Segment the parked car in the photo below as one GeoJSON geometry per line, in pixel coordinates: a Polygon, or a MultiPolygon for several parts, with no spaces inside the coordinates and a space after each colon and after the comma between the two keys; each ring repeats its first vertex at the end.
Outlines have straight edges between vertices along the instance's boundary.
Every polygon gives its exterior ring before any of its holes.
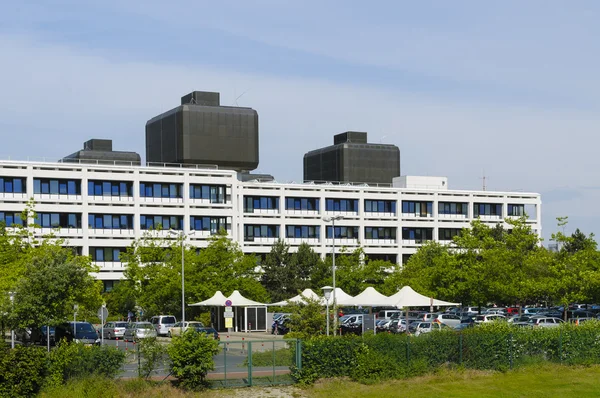
{"type": "Polygon", "coordinates": [[[157,332],[153,324],[149,322],[131,322],[127,327],[124,333],[123,339],[127,342],[131,342],[136,341],[140,339],[152,337],[157,337],[157,332]]]}
{"type": "Polygon", "coordinates": [[[122,339],[128,324],[127,322],[107,322],[102,329],[102,333],[105,338],[110,340],[113,339],[120,338],[122,339]]]}
{"type": "Polygon", "coordinates": [[[510,315],[518,315],[519,313],[519,307],[510,307],[506,309],[507,314],[510,315]]]}
{"type": "Polygon", "coordinates": [[[507,315],[507,311],[506,308],[497,307],[495,308],[490,308],[486,310],[484,314],[497,314],[506,316],[507,315]]]}
{"type": "Polygon", "coordinates": [[[289,331],[289,325],[290,317],[286,315],[281,317],[276,321],[276,326],[274,332],[274,334],[280,335],[284,335],[288,333],[289,331]]]}
{"type": "Polygon", "coordinates": [[[548,328],[559,327],[563,322],[561,319],[553,317],[532,317],[528,322],[528,324],[534,327],[541,327],[548,328]]]}
{"type": "Polygon", "coordinates": [[[162,336],[167,336],[170,328],[174,326],[177,322],[175,316],[169,315],[158,315],[160,316],[155,316],[151,318],[150,322],[154,327],[156,329],[157,335],[162,336]]]}
{"type": "Polygon", "coordinates": [[[502,315],[498,314],[488,314],[484,315],[477,315],[474,321],[475,324],[488,323],[496,321],[506,320],[506,317],[502,315]]]}
{"type": "Polygon", "coordinates": [[[99,345],[101,341],[97,331],[91,323],[78,321],[76,322],[68,322],[55,327],[55,343],[65,339],[68,342],[75,342],[87,345],[99,345]]]}
{"type": "MultiPolygon", "coordinates": [[[[421,320],[426,321],[432,321],[437,318],[440,314],[441,313],[425,313],[420,316],[420,318],[421,320]]],[[[454,315],[449,313],[445,315],[454,315]]]]}
{"type": "Polygon", "coordinates": [[[522,316],[517,315],[513,317],[512,317],[507,320],[510,323],[526,323],[535,315],[520,315],[522,316]]]}
{"type": "Polygon", "coordinates": [[[408,329],[410,333],[416,336],[418,336],[422,334],[429,333],[432,331],[432,322],[420,321],[415,321],[410,324],[408,329]]]}
{"type": "Polygon", "coordinates": [[[402,313],[400,312],[402,311],[395,309],[397,310],[383,310],[379,311],[377,315],[378,319],[392,319],[392,314],[402,313]]]}
{"type": "Polygon", "coordinates": [[[204,333],[209,337],[214,339],[215,340],[220,340],[220,338],[219,334],[216,329],[215,329],[211,327],[200,327],[195,329],[196,331],[200,333],[204,333]]]}
{"type": "Polygon", "coordinates": [[[548,308],[534,307],[527,307],[523,309],[522,314],[532,315],[536,315],[544,313],[548,311],[549,310],[548,308]]]}
{"type": "Polygon", "coordinates": [[[453,327],[457,326],[461,323],[461,319],[458,315],[450,314],[439,314],[435,319],[435,321],[448,326],[453,327]]]}
{"type": "Polygon", "coordinates": [[[194,329],[194,330],[202,328],[204,328],[204,324],[202,322],[192,321],[185,321],[183,327],[181,322],[177,322],[174,326],[169,329],[168,333],[168,337],[178,336],[181,335],[182,330],[184,332],[190,329],[194,329]]]}
{"type": "Polygon", "coordinates": [[[473,315],[479,314],[480,312],[483,313],[488,309],[484,307],[479,308],[479,307],[468,306],[470,307],[464,307],[462,312],[465,313],[473,315]]]}

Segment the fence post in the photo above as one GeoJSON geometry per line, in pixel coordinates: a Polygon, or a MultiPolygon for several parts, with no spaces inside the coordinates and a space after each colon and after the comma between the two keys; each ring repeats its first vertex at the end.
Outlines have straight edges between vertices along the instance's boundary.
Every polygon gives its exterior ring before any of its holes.
{"type": "Polygon", "coordinates": [[[275,366],[276,366],[275,348],[275,340],[273,340],[273,351],[272,355],[273,361],[272,366],[273,364],[273,383],[275,382],[276,376],[275,366]]]}
{"type": "Polygon", "coordinates": [[[559,333],[559,347],[558,351],[559,357],[559,362],[562,363],[562,328],[560,328],[559,333]]]}
{"type": "Polygon", "coordinates": [[[509,367],[512,371],[513,367],[513,334],[511,333],[509,333],[509,367]]]}
{"type": "Polygon", "coordinates": [[[252,343],[250,340],[248,343],[248,384],[251,388],[253,384],[252,381],[252,343]]]}
{"type": "Polygon", "coordinates": [[[410,365],[410,336],[406,336],[406,355],[407,367],[411,366],[410,365]]]}
{"type": "Polygon", "coordinates": [[[459,365],[462,365],[463,359],[463,335],[462,330],[459,335],[459,365]]]}
{"type": "Polygon", "coordinates": [[[223,344],[224,348],[223,350],[224,358],[224,385],[226,388],[227,384],[227,350],[226,345],[229,343],[221,343],[219,344],[223,344]]]}
{"type": "Polygon", "coordinates": [[[137,346],[137,350],[138,368],[138,377],[142,378],[141,377],[141,367],[140,350],[140,344],[138,341],[137,346]]]}
{"type": "Polygon", "coordinates": [[[297,339],[297,367],[299,371],[302,369],[302,341],[299,339],[297,339]]]}

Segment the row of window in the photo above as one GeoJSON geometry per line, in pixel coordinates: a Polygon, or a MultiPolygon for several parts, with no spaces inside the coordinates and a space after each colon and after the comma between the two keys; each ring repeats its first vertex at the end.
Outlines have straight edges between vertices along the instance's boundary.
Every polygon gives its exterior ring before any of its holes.
{"type": "Polygon", "coordinates": [[[319,206],[320,200],[317,198],[310,198],[290,197],[286,197],[286,210],[300,210],[319,211],[319,206]]]}
{"type": "Polygon", "coordinates": [[[0,193],[26,193],[26,185],[25,178],[19,177],[0,177],[0,193]]]}
{"type": "Polygon", "coordinates": [[[127,248],[119,247],[120,248],[114,247],[90,247],[89,251],[91,256],[92,261],[103,262],[121,262],[120,257],[121,253],[125,252],[127,248]]]}
{"type": "Polygon", "coordinates": [[[190,229],[197,231],[210,231],[211,234],[216,234],[219,230],[223,229],[227,229],[226,217],[210,217],[190,216],[190,229]]]}
{"type": "Polygon", "coordinates": [[[426,202],[406,201],[402,201],[402,213],[409,214],[414,214],[421,217],[427,217],[432,215],[433,202],[426,202]]]}
{"type": "Polygon", "coordinates": [[[100,214],[88,214],[88,224],[89,228],[100,229],[133,229],[133,215],[122,215],[100,214]]]}
{"type": "Polygon", "coordinates": [[[34,194],[42,194],[65,195],[81,195],[81,185],[80,180],[65,179],[34,178],[34,194]]]}
{"type": "Polygon", "coordinates": [[[91,180],[88,183],[88,195],[99,196],[112,196],[129,197],[133,196],[133,183],[131,182],[105,181],[91,180]]]}
{"type": "Polygon", "coordinates": [[[191,184],[190,187],[189,197],[192,199],[203,199],[208,200],[212,203],[225,203],[226,197],[226,190],[224,185],[203,185],[191,184]]]}

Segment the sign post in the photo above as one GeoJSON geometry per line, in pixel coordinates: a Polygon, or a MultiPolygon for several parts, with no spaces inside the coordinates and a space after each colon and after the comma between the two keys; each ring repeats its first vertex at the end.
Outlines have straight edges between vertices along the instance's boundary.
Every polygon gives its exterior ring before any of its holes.
{"type": "Polygon", "coordinates": [[[225,319],[225,326],[228,330],[229,333],[233,327],[233,321],[234,315],[233,311],[232,302],[231,300],[226,300],[225,305],[224,317],[225,319]]]}
{"type": "Polygon", "coordinates": [[[97,314],[98,316],[101,320],[100,332],[101,336],[101,345],[103,345],[104,337],[103,329],[105,320],[108,316],[108,311],[104,302],[103,304],[98,310],[97,314]]]}

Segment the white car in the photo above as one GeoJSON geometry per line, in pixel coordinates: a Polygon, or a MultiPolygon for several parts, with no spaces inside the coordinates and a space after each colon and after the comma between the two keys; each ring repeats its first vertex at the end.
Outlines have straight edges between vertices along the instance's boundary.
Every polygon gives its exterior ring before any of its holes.
{"type": "Polygon", "coordinates": [[[129,323],[121,321],[116,322],[107,322],[102,329],[102,333],[106,339],[112,339],[123,338],[126,329],[129,323]]]}
{"type": "Polygon", "coordinates": [[[458,326],[461,322],[461,318],[458,316],[453,314],[449,314],[443,313],[444,314],[439,314],[435,320],[442,324],[444,324],[450,327],[454,328],[458,326]]]}
{"type": "Polygon", "coordinates": [[[502,315],[498,314],[488,314],[486,315],[479,315],[475,317],[474,323],[477,324],[486,323],[490,323],[496,321],[501,321],[506,320],[506,317],[502,315]]]}
{"type": "Polygon", "coordinates": [[[564,322],[561,319],[552,317],[532,317],[527,323],[533,327],[537,327],[550,328],[558,327],[564,322]]]}
{"type": "Polygon", "coordinates": [[[190,329],[194,329],[195,330],[200,328],[204,328],[204,324],[202,322],[192,321],[186,321],[183,326],[181,322],[178,322],[168,330],[168,337],[178,336],[181,335],[182,331],[184,332],[190,329]]]}

